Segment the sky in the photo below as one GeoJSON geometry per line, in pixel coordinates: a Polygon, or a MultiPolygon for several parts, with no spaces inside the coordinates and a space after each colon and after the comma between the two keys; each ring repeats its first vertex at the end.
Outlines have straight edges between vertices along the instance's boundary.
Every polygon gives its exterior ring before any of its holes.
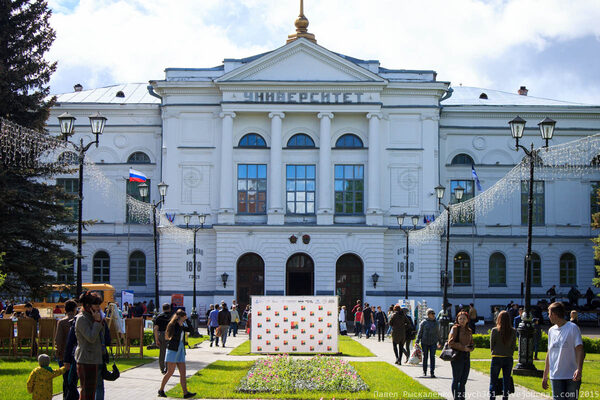
{"type": "MultiPolygon", "coordinates": [[[[600,0],[304,0],[304,12],[310,23],[308,31],[316,35],[318,44],[332,51],[361,59],[378,59],[384,68],[436,70],[439,81],[449,81],[453,85],[473,86],[516,93],[520,86],[527,86],[530,96],[600,105],[600,0]]],[[[299,0],[47,0],[53,12],[51,24],[56,31],[56,39],[46,58],[58,62],[58,67],[50,82],[53,94],[72,92],[74,84],[79,83],[88,89],[124,83],[164,79],[164,69],[170,67],[210,67],[221,65],[224,58],[240,58],[276,49],[284,45],[288,35],[295,32],[294,22],[299,12],[299,0]]]]}

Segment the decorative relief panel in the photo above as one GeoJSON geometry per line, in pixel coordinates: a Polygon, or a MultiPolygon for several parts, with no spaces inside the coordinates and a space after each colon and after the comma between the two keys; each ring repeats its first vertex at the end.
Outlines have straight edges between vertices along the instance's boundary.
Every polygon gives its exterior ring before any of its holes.
{"type": "Polygon", "coordinates": [[[419,178],[419,170],[415,168],[399,167],[392,167],[390,177],[391,175],[390,204],[393,207],[418,207],[419,178]]]}
{"type": "Polygon", "coordinates": [[[181,189],[182,187],[181,196],[182,194],[181,200],[182,204],[208,205],[210,198],[210,167],[205,165],[203,166],[181,166],[181,189]]]}

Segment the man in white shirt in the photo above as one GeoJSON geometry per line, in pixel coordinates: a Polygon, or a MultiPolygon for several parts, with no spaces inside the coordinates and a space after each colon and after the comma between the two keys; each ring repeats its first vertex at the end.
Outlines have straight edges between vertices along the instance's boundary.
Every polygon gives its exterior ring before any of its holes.
{"type": "Polygon", "coordinates": [[[566,312],[564,305],[558,301],[549,305],[548,312],[550,321],[554,324],[548,331],[548,350],[545,362],[542,385],[544,389],[548,389],[548,379],[550,379],[552,388],[553,397],[555,400],[562,399],[569,399],[574,400],[578,399],[579,389],[581,382],[584,354],[582,338],[578,326],[570,322],[565,320],[566,312]]]}

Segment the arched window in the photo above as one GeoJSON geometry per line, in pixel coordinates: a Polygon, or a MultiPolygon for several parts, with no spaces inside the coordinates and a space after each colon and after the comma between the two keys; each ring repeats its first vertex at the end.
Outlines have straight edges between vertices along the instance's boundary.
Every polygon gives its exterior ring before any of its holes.
{"type": "Polygon", "coordinates": [[[471,285],[471,270],[470,257],[467,253],[463,252],[458,252],[454,257],[454,285],[459,286],[466,286],[471,285]]]}
{"type": "Polygon", "coordinates": [[[255,133],[250,133],[243,136],[240,140],[238,146],[248,148],[266,148],[266,143],[263,137],[255,133]]]}
{"type": "Polygon", "coordinates": [[[474,163],[472,157],[467,154],[461,153],[462,154],[458,154],[451,160],[451,165],[473,165],[474,163]]]}
{"type": "Polygon", "coordinates": [[[68,151],[64,151],[66,152],[61,153],[58,158],[58,162],[65,165],[71,165],[78,164],[79,160],[78,159],[78,155],[74,152],[68,151]]]}
{"type": "Polygon", "coordinates": [[[363,148],[364,146],[362,140],[357,136],[353,134],[343,134],[336,142],[335,148],[363,148]]]}
{"type": "Polygon", "coordinates": [[[560,258],[560,286],[567,286],[576,285],[577,280],[576,271],[576,259],[574,255],[570,253],[564,253],[560,258]]]}
{"type": "Polygon", "coordinates": [[[99,251],[93,255],[93,283],[110,283],[110,257],[108,253],[104,251],[99,251]]]}
{"type": "Polygon", "coordinates": [[[489,286],[506,286],[506,258],[502,253],[496,252],[490,256],[489,261],[489,286]]]}
{"type": "Polygon", "coordinates": [[[134,251],[129,258],[129,285],[146,285],[146,258],[145,254],[141,251],[134,251]]]}
{"type": "Polygon", "coordinates": [[[299,133],[301,134],[296,134],[291,137],[288,141],[287,143],[287,147],[302,148],[314,148],[315,146],[313,139],[309,136],[305,134],[299,133]]]}
{"type": "MultiPolygon", "coordinates": [[[[531,286],[542,286],[541,271],[541,260],[540,256],[536,253],[532,253],[531,258],[531,263],[532,261],[531,268],[532,266],[531,273],[531,286]]],[[[525,256],[524,264],[524,268],[526,268],[526,258],[525,256]]]]}
{"type": "Polygon", "coordinates": [[[143,152],[133,152],[129,157],[127,162],[131,164],[146,164],[151,163],[150,157],[145,153],[143,152]]]}

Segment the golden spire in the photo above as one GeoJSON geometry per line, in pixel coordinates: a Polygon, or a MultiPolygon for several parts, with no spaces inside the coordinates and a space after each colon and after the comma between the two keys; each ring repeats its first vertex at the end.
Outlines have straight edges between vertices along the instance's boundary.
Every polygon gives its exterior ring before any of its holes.
{"type": "Polygon", "coordinates": [[[317,42],[314,34],[308,32],[307,29],[309,22],[305,16],[303,12],[303,0],[300,0],[300,12],[298,17],[295,21],[296,33],[288,36],[287,43],[289,43],[301,37],[305,38],[315,43],[317,42]]]}

